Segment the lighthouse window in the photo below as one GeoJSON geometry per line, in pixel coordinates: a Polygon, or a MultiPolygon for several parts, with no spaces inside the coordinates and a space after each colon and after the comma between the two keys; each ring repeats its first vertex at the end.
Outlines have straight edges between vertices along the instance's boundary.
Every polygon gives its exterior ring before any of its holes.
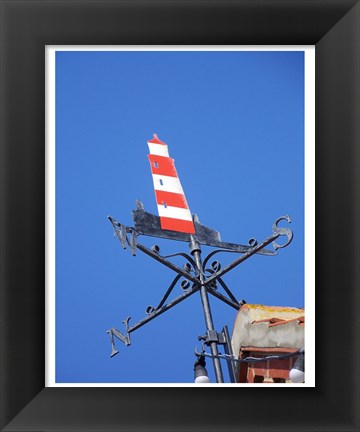
{"type": "Polygon", "coordinates": [[[163,185],[163,180],[161,179],[159,179],[160,183],[160,185],[163,185]]]}
{"type": "Polygon", "coordinates": [[[164,208],[167,208],[167,203],[165,202],[163,202],[164,208]]]}
{"type": "Polygon", "coordinates": [[[159,167],[158,161],[157,163],[156,160],[153,164],[154,167],[157,168],[159,167]]]}

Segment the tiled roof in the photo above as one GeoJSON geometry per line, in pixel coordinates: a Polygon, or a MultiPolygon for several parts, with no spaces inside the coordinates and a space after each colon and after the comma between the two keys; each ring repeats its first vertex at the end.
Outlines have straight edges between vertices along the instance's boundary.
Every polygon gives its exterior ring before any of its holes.
{"type": "Polygon", "coordinates": [[[303,308],[292,307],[286,306],[270,306],[259,304],[252,304],[244,303],[246,304],[242,305],[238,312],[243,311],[246,309],[259,311],[268,317],[269,316],[273,315],[274,316],[291,314],[297,314],[302,311],[303,312],[305,312],[303,308]]]}
{"type": "Polygon", "coordinates": [[[303,326],[305,321],[305,317],[303,316],[296,318],[287,320],[273,317],[274,318],[267,318],[260,320],[256,320],[251,323],[252,324],[260,323],[263,322],[267,322],[269,323],[269,327],[272,327],[285,324],[290,322],[297,321],[299,326],[300,325],[303,326]]]}

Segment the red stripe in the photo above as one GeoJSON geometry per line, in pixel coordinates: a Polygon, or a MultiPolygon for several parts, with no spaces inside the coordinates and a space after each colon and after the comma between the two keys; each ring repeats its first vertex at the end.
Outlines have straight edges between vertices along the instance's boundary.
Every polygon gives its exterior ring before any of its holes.
{"type": "Polygon", "coordinates": [[[174,161],[174,159],[167,157],[159,156],[150,154],[149,153],[148,158],[150,162],[151,170],[153,174],[163,175],[173,177],[178,177],[175,166],[174,161]]]}
{"type": "Polygon", "coordinates": [[[157,204],[162,204],[165,202],[168,206],[182,208],[187,209],[188,207],[186,200],[184,195],[176,193],[169,192],[157,190],[155,190],[156,200],[157,204]]]}
{"type": "Polygon", "coordinates": [[[164,217],[160,217],[161,228],[163,229],[192,234],[195,234],[195,230],[194,225],[192,221],[187,221],[179,219],[170,218],[164,217]]]}
{"type": "Polygon", "coordinates": [[[166,145],[166,143],[162,141],[158,138],[157,134],[153,134],[153,138],[147,142],[150,143],[161,144],[166,145]]]}

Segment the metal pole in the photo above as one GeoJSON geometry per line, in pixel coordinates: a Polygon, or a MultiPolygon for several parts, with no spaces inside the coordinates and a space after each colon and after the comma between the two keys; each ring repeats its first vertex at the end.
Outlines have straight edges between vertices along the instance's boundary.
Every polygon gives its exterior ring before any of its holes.
{"type": "MultiPolygon", "coordinates": [[[[230,335],[228,329],[229,328],[225,325],[222,332],[224,334],[225,338],[225,344],[224,349],[225,347],[225,353],[230,356],[233,357],[233,353],[230,335]]],[[[230,381],[231,383],[235,383],[237,381],[236,378],[236,367],[233,361],[229,359],[227,361],[229,373],[230,381]]]]}
{"type": "MultiPolygon", "coordinates": [[[[198,275],[201,286],[200,289],[200,294],[204,312],[207,331],[214,331],[214,327],[212,317],[208,295],[206,286],[203,285],[204,281],[205,281],[201,257],[201,252],[200,243],[196,240],[194,236],[190,236],[190,251],[194,258],[197,268],[199,275],[198,275]]],[[[217,383],[223,383],[224,381],[221,365],[220,359],[215,357],[219,355],[216,341],[212,341],[210,344],[210,349],[213,356],[213,361],[214,367],[217,383]]]]}

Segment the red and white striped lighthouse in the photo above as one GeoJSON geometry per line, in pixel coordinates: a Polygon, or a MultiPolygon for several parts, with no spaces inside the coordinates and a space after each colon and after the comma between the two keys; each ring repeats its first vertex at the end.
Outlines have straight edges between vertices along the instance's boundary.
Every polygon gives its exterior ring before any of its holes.
{"type": "Polygon", "coordinates": [[[169,155],[167,144],[158,139],[155,133],[152,139],[147,141],[150,153],[148,157],[150,163],[158,211],[161,227],[163,229],[187,233],[191,234],[195,234],[195,229],[189,208],[175,167],[174,160],[169,155]]]}

